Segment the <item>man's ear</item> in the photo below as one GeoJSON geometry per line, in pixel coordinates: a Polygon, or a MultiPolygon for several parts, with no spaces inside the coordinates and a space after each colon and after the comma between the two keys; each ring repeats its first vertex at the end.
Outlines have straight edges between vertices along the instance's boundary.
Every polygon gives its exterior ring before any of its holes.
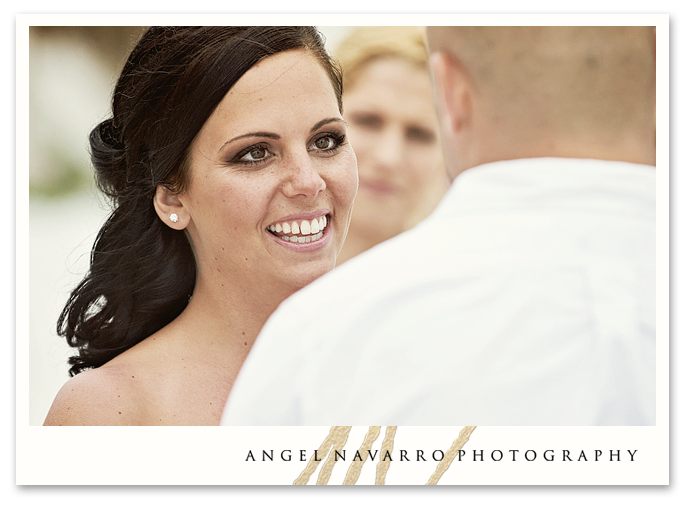
{"type": "Polygon", "coordinates": [[[190,221],[190,217],[189,213],[180,200],[177,195],[161,185],[158,185],[153,201],[154,207],[160,219],[168,226],[176,230],[182,230],[186,228],[190,221]]]}
{"type": "Polygon", "coordinates": [[[437,51],[430,55],[429,62],[435,90],[438,113],[442,127],[446,129],[454,137],[470,125],[473,117],[472,96],[472,84],[467,73],[461,64],[455,57],[444,51],[437,51]]]}

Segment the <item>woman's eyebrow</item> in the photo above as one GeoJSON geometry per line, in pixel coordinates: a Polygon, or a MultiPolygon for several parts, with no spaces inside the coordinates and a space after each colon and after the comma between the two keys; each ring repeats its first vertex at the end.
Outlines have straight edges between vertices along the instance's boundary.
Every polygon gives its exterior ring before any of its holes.
{"type": "MultiPolygon", "coordinates": [[[[233,138],[227,141],[220,147],[219,152],[228,144],[244,138],[251,137],[263,137],[272,139],[277,140],[281,138],[281,136],[277,134],[268,132],[251,132],[233,138]]],[[[346,123],[342,118],[338,117],[333,117],[331,118],[327,118],[320,121],[311,128],[311,132],[314,132],[326,124],[334,122],[340,122],[346,124],[346,123]]]]}
{"type": "Polygon", "coordinates": [[[314,132],[326,124],[328,124],[334,122],[340,122],[344,124],[346,124],[346,122],[340,117],[331,117],[333,118],[329,118],[322,120],[315,125],[311,130],[311,132],[314,132]]]}
{"type": "Polygon", "coordinates": [[[272,139],[277,140],[281,138],[278,134],[267,132],[251,132],[233,138],[227,141],[220,147],[219,151],[221,151],[226,145],[235,141],[241,139],[249,137],[263,137],[272,139]]]}

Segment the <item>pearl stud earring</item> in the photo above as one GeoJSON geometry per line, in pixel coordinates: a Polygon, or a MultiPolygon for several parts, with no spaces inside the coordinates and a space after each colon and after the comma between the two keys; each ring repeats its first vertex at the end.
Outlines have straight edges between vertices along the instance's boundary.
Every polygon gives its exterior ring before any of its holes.
{"type": "Polygon", "coordinates": [[[176,213],[172,213],[169,218],[172,222],[177,223],[179,220],[179,218],[177,214],[176,213]]]}

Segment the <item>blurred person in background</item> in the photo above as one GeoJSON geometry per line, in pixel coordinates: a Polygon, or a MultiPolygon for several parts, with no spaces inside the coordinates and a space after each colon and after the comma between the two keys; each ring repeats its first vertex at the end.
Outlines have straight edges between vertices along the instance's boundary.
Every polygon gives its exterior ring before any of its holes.
{"type": "Polygon", "coordinates": [[[347,230],[357,185],[357,167],[341,113],[341,73],[324,48],[324,37],[313,27],[272,27],[152,27],[144,34],[130,54],[113,92],[111,117],[94,127],[89,138],[98,187],[111,199],[114,208],[94,243],[89,272],[71,295],[58,320],[58,331],[78,353],[70,359],[70,379],[58,393],[44,425],[218,425],[229,390],[263,323],[282,300],[334,267],[347,230]]]}
{"type": "Polygon", "coordinates": [[[361,254],[307,286],[284,303],[267,321],[233,388],[221,423],[225,425],[528,425],[655,425],[656,417],[656,148],[654,135],[656,84],[654,26],[433,26],[427,32],[441,135],[452,186],[433,213],[413,229],[361,254]]]}
{"type": "Polygon", "coordinates": [[[344,117],[349,127],[349,139],[358,160],[359,185],[349,230],[344,246],[337,260],[338,265],[366,250],[411,228],[430,214],[448,188],[450,183],[445,169],[427,62],[424,28],[407,26],[358,27],[334,52],[344,72],[344,117]]]}

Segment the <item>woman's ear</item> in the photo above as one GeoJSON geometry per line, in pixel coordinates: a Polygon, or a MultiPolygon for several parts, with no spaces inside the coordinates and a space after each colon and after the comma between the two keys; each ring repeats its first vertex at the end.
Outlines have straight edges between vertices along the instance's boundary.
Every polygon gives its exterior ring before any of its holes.
{"type": "Polygon", "coordinates": [[[176,194],[172,192],[160,184],[157,188],[153,201],[154,207],[161,220],[170,227],[176,230],[183,230],[188,226],[190,219],[190,215],[176,194]]]}

